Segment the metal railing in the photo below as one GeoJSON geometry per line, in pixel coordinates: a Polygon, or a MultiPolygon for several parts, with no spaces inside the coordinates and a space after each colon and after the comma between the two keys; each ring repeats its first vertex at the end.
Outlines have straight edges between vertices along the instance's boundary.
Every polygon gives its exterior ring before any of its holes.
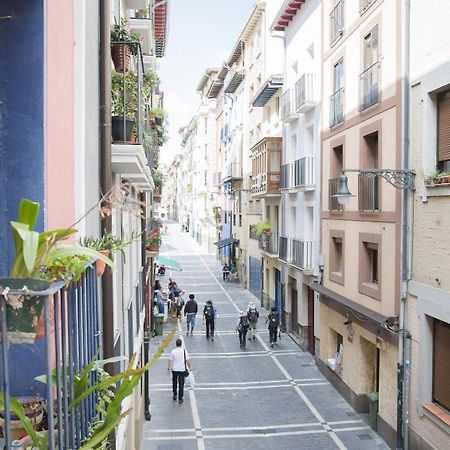
{"type": "Polygon", "coordinates": [[[143,100],[142,88],[143,84],[144,66],[140,42],[111,42],[112,53],[118,59],[119,63],[112,77],[112,141],[118,143],[143,143],[144,122],[147,115],[148,109],[143,100]],[[132,90],[129,86],[133,86],[132,90]]]}
{"type": "Polygon", "coordinates": [[[249,238],[255,240],[259,240],[259,237],[256,230],[256,225],[249,225],[249,238]]]}
{"type": "Polygon", "coordinates": [[[275,254],[275,255],[279,253],[279,235],[276,233],[272,233],[268,234],[263,234],[259,239],[259,243],[258,245],[260,249],[270,254],[275,254]]]}
{"type": "Polygon", "coordinates": [[[288,256],[289,258],[288,251],[289,250],[288,243],[288,238],[286,237],[280,236],[279,241],[279,259],[284,260],[282,261],[288,262],[288,256]]]}
{"type": "Polygon", "coordinates": [[[360,111],[364,110],[378,103],[379,99],[379,87],[378,83],[379,75],[379,63],[378,61],[372,65],[360,74],[360,111]]]}
{"type": "Polygon", "coordinates": [[[294,186],[314,185],[314,157],[304,157],[299,159],[294,162],[294,186]]]}
{"type": "Polygon", "coordinates": [[[334,197],[335,194],[336,196],[339,183],[339,178],[335,178],[333,179],[329,179],[328,186],[328,195],[329,207],[329,211],[343,211],[344,209],[343,205],[340,204],[337,199],[338,198],[334,197]]]}
{"type": "Polygon", "coordinates": [[[359,12],[362,13],[375,1],[373,0],[360,0],[360,3],[359,12]]]}
{"type": "Polygon", "coordinates": [[[242,164],[238,163],[231,163],[227,165],[224,171],[222,171],[222,182],[229,180],[233,180],[242,179],[243,175],[243,171],[242,164]]]}
{"type": "Polygon", "coordinates": [[[288,90],[284,92],[281,98],[281,118],[283,119],[290,115],[292,111],[291,106],[291,91],[289,88],[288,90]]]}
{"type": "MultiPolygon", "coordinates": [[[[79,281],[66,287],[62,281],[56,282],[45,291],[27,291],[25,295],[23,290],[6,290],[7,286],[2,287],[3,294],[0,298],[0,323],[1,327],[0,356],[0,379],[5,405],[2,415],[2,426],[5,449],[10,450],[12,438],[12,420],[18,421],[12,414],[11,399],[27,397],[36,405],[42,405],[46,412],[47,422],[44,427],[48,431],[48,446],[49,450],[60,449],[78,449],[89,435],[89,429],[97,414],[96,406],[97,398],[95,393],[88,396],[76,408],[69,406],[74,399],[74,377],[97,356],[100,342],[100,320],[98,285],[95,267],[88,267],[79,281]],[[40,383],[35,378],[39,375],[45,375],[46,379],[54,382],[40,383]],[[25,305],[17,312],[17,303],[25,305]],[[21,313],[21,322],[16,318],[21,313]]],[[[90,373],[90,383],[95,383],[97,379],[96,371],[90,373]]],[[[9,282],[4,278],[3,283],[9,282]]]]}
{"type": "Polygon", "coordinates": [[[342,122],[343,120],[343,107],[344,87],[339,88],[334,94],[330,96],[330,128],[342,122]]]}
{"type": "Polygon", "coordinates": [[[312,268],[313,245],[313,241],[305,241],[301,240],[291,239],[291,264],[303,270],[307,270],[312,268]]]}
{"type": "Polygon", "coordinates": [[[358,174],[358,201],[359,211],[379,211],[379,188],[378,177],[370,174],[358,174]]]}
{"type": "Polygon", "coordinates": [[[280,166],[280,189],[285,189],[290,187],[291,180],[290,173],[290,166],[292,166],[288,163],[280,166]]]}
{"type": "Polygon", "coordinates": [[[340,0],[336,5],[330,14],[330,43],[332,43],[339,37],[343,34],[344,30],[344,0],[340,0]]]}
{"type": "Polygon", "coordinates": [[[306,102],[312,102],[314,97],[313,96],[313,86],[314,78],[313,74],[305,74],[296,82],[295,89],[295,104],[296,110],[300,109],[306,102]]]}

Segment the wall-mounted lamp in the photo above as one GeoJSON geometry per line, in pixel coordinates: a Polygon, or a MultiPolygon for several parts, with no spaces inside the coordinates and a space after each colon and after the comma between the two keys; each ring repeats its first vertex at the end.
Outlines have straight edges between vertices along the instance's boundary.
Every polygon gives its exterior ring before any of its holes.
{"type": "Polygon", "coordinates": [[[357,172],[358,174],[373,178],[378,177],[382,178],[397,189],[408,189],[415,190],[415,173],[413,170],[401,169],[342,169],[342,172],[339,178],[339,185],[335,195],[332,197],[336,197],[338,201],[342,206],[348,203],[351,197],[354,197],[349,190],[348,185],[348,177],[344,174],[347,172],[357,172]]]}

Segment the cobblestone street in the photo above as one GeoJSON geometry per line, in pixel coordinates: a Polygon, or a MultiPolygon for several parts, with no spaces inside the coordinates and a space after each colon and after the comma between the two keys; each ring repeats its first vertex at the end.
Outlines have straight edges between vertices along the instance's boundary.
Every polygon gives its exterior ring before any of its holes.
{"type": "MultiPolygon", "coordinates": [[[[247,342],[247,350],[241,351],[235,328],[240,310],[246,310],[250,301],[260,302],[248,291],[236,283],[222,283],[221,268],[214,256],[206,254],[186,233],[181,234],[177,225],[169,225],[169,235],[165,237],[162,254],[180,262],[183,272],[167,273],[162,281],[164,286],[172,275],[186,294],[195,293],[201,311],[207,299],[212,299],[218,311],[216,338],[213,342],[205,338],[205,328],[199,313],[193,337],[185,335],[186,321],[165,324],[165,334],[175,325],[191,357],[193,368],[184,404],[180,405],[172,400],[171,379],[167,372],[167,355],[174,346],[173,341],[150,372],[150,401],[151,421],[145,424],[142,448],[163,450],[188,449],[299,449],[383,449],[388,448],[319,372],[312,357],[301,349],[285,334],[275,347],[270,349],[266,324],[267,310],[261,310],[257,339],[247,342]]],[[[163,338],[157,337],[152,340],[151,351],[156,350],[163,338]]]]}

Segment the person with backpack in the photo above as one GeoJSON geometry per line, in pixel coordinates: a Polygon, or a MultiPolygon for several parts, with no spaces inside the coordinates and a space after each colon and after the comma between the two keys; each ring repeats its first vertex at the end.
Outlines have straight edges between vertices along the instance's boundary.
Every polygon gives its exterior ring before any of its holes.
{"type": "Polygon", "coordinates": [[[280,322],[280,320],[279,313],[275,307],[272,307],[270,312],[266,321],[266,324],[268,321],[269,325],[268,325],[270,340],[270,345],[273,349],[273,344],[277,342],[277,333],[280,322]]]}
{"type": "Polygon", "coordinates": [[[212,301],[211,300],[207,300],[206,304],[203,311],[204,319],[206,323],[206,337],[208,340],[211,335],[211,340],[214,341],[214,336],[215,320],[217,313],[212,301]]]}
{"type": "Polygon", "coordinates": [[[240,347],[241,349],[245,349],[246,345],[246,337],[250,324],[248,319],[247,314],[242,311],[241,311],[239,316],[239,320],[236,329],[238,331],[239,335],[240,347]]]}
{"type": "Polygon", "coordinates": [[[181,318],[181,311],[183,307],[185,304],[184,300],[182,297],[182,296],[184,293],[184,291],[181,291],[180,289],[180,291],[176,297],[175,296],[176,306],[176,318],[179,319],[181,318]]]}
{"type": "Polygon", "coordinates": [[[192,336],[195,325],[196,315],[198,311],[198,306],[196,301],[194,300],[195,296],[194,294],[189,294],[189,299],[186,304],[184,310],[184,316],[186,316],[187,328],[187,333],[185,334],[189,335],[189,330],[191,329],[190,333],[192,336]]]}
{"type": "Polygon", "coordinates": [[[249,321],[249,331],[251,331],[252,339],[255,340],[256,338],[256,334],[257,324],[259,317],[259,311],[258,311],[254,302],[250,302],[246,313],[248,321],[249,321]]]}

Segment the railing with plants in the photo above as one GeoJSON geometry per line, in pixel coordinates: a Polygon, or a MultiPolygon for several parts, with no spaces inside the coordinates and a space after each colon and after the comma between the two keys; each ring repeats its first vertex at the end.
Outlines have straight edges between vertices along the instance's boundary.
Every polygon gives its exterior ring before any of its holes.
{"type": "Polygon", "coordinates": [[[259,248],[268,253],[271,254],[277,255],[279,252],[279,237],[277,233],[267,233],[261,235],[259,241],[259,248]]]}

